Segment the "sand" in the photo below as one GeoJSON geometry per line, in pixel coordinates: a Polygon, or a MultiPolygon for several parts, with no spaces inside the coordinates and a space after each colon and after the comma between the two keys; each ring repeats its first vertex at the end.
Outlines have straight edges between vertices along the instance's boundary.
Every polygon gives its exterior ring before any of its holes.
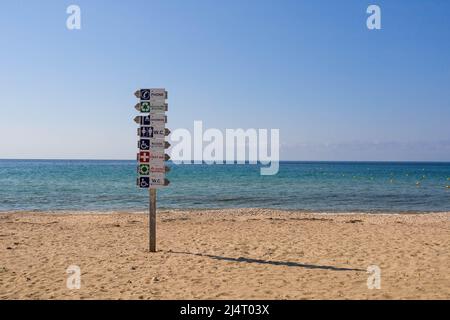
{"type": "Polygon", "coordinates": [[[450,213],[422,214],[324,214],[258,209],[229,209],[221,210],[159,211],[157,225],[157,253],[148,253],[148,221],[145,213],[115,212],[104,214],[88,212],[40,213],[24,212],[0,214],[0,299],[435,299],[450,299],[450,213]],[[78,265],[81,271],[81,289],[68,289],[66,283],[69,275],[65,272],[70,265],[78,265]],[[367,267],[377,265],[381,271],[380,289],[369,289],[367,267]]]}

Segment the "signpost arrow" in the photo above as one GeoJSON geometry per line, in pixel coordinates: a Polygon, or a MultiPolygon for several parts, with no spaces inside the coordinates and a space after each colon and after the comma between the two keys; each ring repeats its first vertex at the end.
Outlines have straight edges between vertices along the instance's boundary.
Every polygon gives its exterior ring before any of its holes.
{"type": "Polygon", "coordinates": [[[164,140],[159,140],[151,139],[150,142],[150,150],[161,150],[162,153],[164,148],[165,149],[166,149],[170,147],[170,143],[164,140]]]}
{"type": "Polygon", "coordinates": [[[151,131],[150,136],[150,138],[162,140],[164,140],[165,136],[167,136],[170,132],[170,130],[169,130],[162,125],[154,125],[149,127],[151,131]]]}
{"type": "Polygon", "coordinates": [[[170,181],[168,179],[164,178],[151,178],[150,176],[150,186],[156,187],[160,187],[169,185],[170,181]]]}
{"type": "Polygon", "coordinates": [[[168,98],[168,94],[166,90],[161,88],[154,88],[150,89],[140,89],[135,92],[134,95],[138,98],[142,100],[149,101],[163,101],[168,98]]]}
{"type": "Polygon", "coordinates": [[[168,111],[168,104],[164,102],[158,101],[143,101],[136,104],[135,107],[136,110],[143,113],[163,113],[167,111],[168,111]]]}
{"type": "Polygon", "coordinates": [[[132,120],[138,124],[146,126],[155,125],[161,125],[167,122],[167,116],[160,114],[151,114],[147,116],[137,116],[132,120]]]}
{"type": "Polygon", "coordinates": [[[151,163],[150,167],[150,171],[153,172],[162,173],[166,173],[170,171],[170,167],[163,165],[164,166],[156,165],[152,165],[151,163]]]}

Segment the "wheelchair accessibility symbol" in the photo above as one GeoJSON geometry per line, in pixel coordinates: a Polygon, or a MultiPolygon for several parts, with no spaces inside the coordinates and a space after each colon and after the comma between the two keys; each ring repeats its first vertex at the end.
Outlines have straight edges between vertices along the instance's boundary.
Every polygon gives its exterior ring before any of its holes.
{"type": "Polygon", "coordinates": [[[150,139],[140,139],[139,144],[139,148],[142,150],[149,150],[150,148],[150,139]]]}
{"type": "Polygon", "coordinates": [[[150,183],[149,177],[140,177],[139,180],[139,187],[142,188],[148,188],[150,183]]]}

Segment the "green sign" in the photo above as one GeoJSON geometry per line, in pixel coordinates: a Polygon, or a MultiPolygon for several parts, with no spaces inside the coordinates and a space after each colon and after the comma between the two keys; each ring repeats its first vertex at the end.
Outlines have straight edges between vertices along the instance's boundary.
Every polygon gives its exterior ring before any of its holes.
{"type": "Polygon", "coordinates": [[[139,167],[139,174],[142,175],[148,175],[149,173],[149,165],[147,164],[140,164],[139,167]]]}
{"type": "Polygon", "coordinates": [[[141,102],[140,107],[140,111],[144,113],[146,112],[150,112],[150,103],[148,102],[141,102]]]}

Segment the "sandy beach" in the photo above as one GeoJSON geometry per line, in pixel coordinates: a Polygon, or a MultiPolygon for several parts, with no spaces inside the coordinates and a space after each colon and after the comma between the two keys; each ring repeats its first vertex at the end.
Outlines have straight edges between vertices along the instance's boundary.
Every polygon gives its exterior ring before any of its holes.
{"type": "Polygon", "coordinates": [[[158,211],[157,232],[157,253],[148,253],[148,221],[145,213],[117,212],[105,213],[85,212],[43,213],[21,212],[0,214],[0,299],[435,299],[450,299],[450,213],[420,214],[324,214],[258,209],[228,209],[222,210],[158,211]],[[79,266],[81,271],[81,288],[69,290],[66,285],[68,275],[65,270],[71,265],[79,266]],[[378,265],[381,271],[381,289],[368,289],[367,280],[370,275],[366,269],[371,265],[378,265]]]}

